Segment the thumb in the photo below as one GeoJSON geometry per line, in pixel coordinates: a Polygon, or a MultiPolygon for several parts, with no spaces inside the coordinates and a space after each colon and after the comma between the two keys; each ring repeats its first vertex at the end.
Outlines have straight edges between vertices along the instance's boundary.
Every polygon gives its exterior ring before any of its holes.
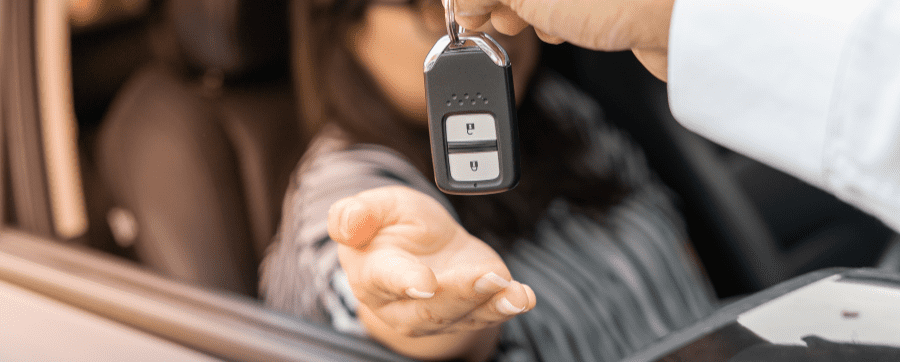
{"type": "Polygon", "coordinates": [[[438,235],[448,237],[445,228],[454,225],[453,220],[441,204],[429,196],[407,187],[394,186],[396,187],[385,187],[364,191],[354,196],[340,200],[330,207],[328,218],[328,231],[331,238],[337,242],[356,249],[364,250],[384,227],[401,224],[413,227],[405,229],[413,239],[428,238],[438,235]]]}
{"type": "Polygon", "coordinates": [[[364,249],[382,226],[384,218],[384,209],[372,207],[356,196],[352,196],[337,201],[329,208],[327,225],[329,236],[337,242],[356,249],[364,249]]]}

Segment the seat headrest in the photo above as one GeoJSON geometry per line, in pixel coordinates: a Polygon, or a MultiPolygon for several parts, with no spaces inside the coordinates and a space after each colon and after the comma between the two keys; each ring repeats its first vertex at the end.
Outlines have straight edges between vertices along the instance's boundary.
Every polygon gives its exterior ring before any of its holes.
{"type": "Polygon", "coordinates": [[[270,71],[272,67],[285,68],[287,64],[289,43],[288,10],[286,0],[251,1],[247,0],[169,0],[165,12],[165,21],[170,22],[180,49],[188,66],[204,70],[216,70],[228,77],[240,77],[252,72],[262,70],[270,71]]]}

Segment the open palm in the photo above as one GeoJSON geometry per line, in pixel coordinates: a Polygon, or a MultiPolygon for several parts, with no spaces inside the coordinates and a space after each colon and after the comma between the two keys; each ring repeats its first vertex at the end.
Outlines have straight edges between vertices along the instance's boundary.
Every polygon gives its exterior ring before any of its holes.
{"type": "Polygon", "coordinates": [[[332,238],[339,243],[339,259],[348,276],[352,290],[361,303],[360,316],[364,324],[385,324],[403,336],[418,336],[476,330],[498,324],[532,308],[535,303],[534,293],[529,287],[514,281],[499,255],[488,245],[466,232],[437,201],[426,195],[406,187],[386,187],[367,191],[335,203],[329,212],[328,230],[332,238]]]}

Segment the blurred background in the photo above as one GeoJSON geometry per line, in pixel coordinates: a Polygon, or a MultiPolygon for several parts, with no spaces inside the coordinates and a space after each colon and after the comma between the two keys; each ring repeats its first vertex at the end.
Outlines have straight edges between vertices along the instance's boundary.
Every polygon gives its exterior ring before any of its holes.
{"type": "MultiPolygon", "coordinates": [[[[293,33],[289,0],[70,0],[57,6],[27,1],[2,1],[2,45],[0,156],[3,225],[122,259],[165,277],[193,285],[256,297],[258,265],[278,225],[285,188],[310,135],[302,134],[297,117],[298,93],[292,82],[292,48],[304,40],[293,33]],[[34,27],[22,20],[41,12],[53,13],[34,27]]],[[[694,247],[720,298],[745,295],[811,270],[834,266],[897,266],[897,236],[878,221],[828,195],[789,176],[706,141],[679,126],[669,113],[665,85],[646,72],[630,53],[598,53],[564,45],[545,45],[543,63],[579,84],[602,104],[608,116],[643,146],[652,167],[678,197],[694,247]]]]}

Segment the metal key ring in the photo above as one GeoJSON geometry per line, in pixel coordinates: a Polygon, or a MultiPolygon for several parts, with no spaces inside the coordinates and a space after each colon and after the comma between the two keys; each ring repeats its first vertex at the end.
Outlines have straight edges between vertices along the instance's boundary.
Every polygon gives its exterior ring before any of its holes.
{"type": "Polygon", "coordinates": [[[461,29],[456,21],[455,16],[455,0],[447,0],[447,5],[445,11],[445,18],[447,30],[451,41],[451,45],[459,45],[461,42],[459,38],[459,33],[461,29]]]}

